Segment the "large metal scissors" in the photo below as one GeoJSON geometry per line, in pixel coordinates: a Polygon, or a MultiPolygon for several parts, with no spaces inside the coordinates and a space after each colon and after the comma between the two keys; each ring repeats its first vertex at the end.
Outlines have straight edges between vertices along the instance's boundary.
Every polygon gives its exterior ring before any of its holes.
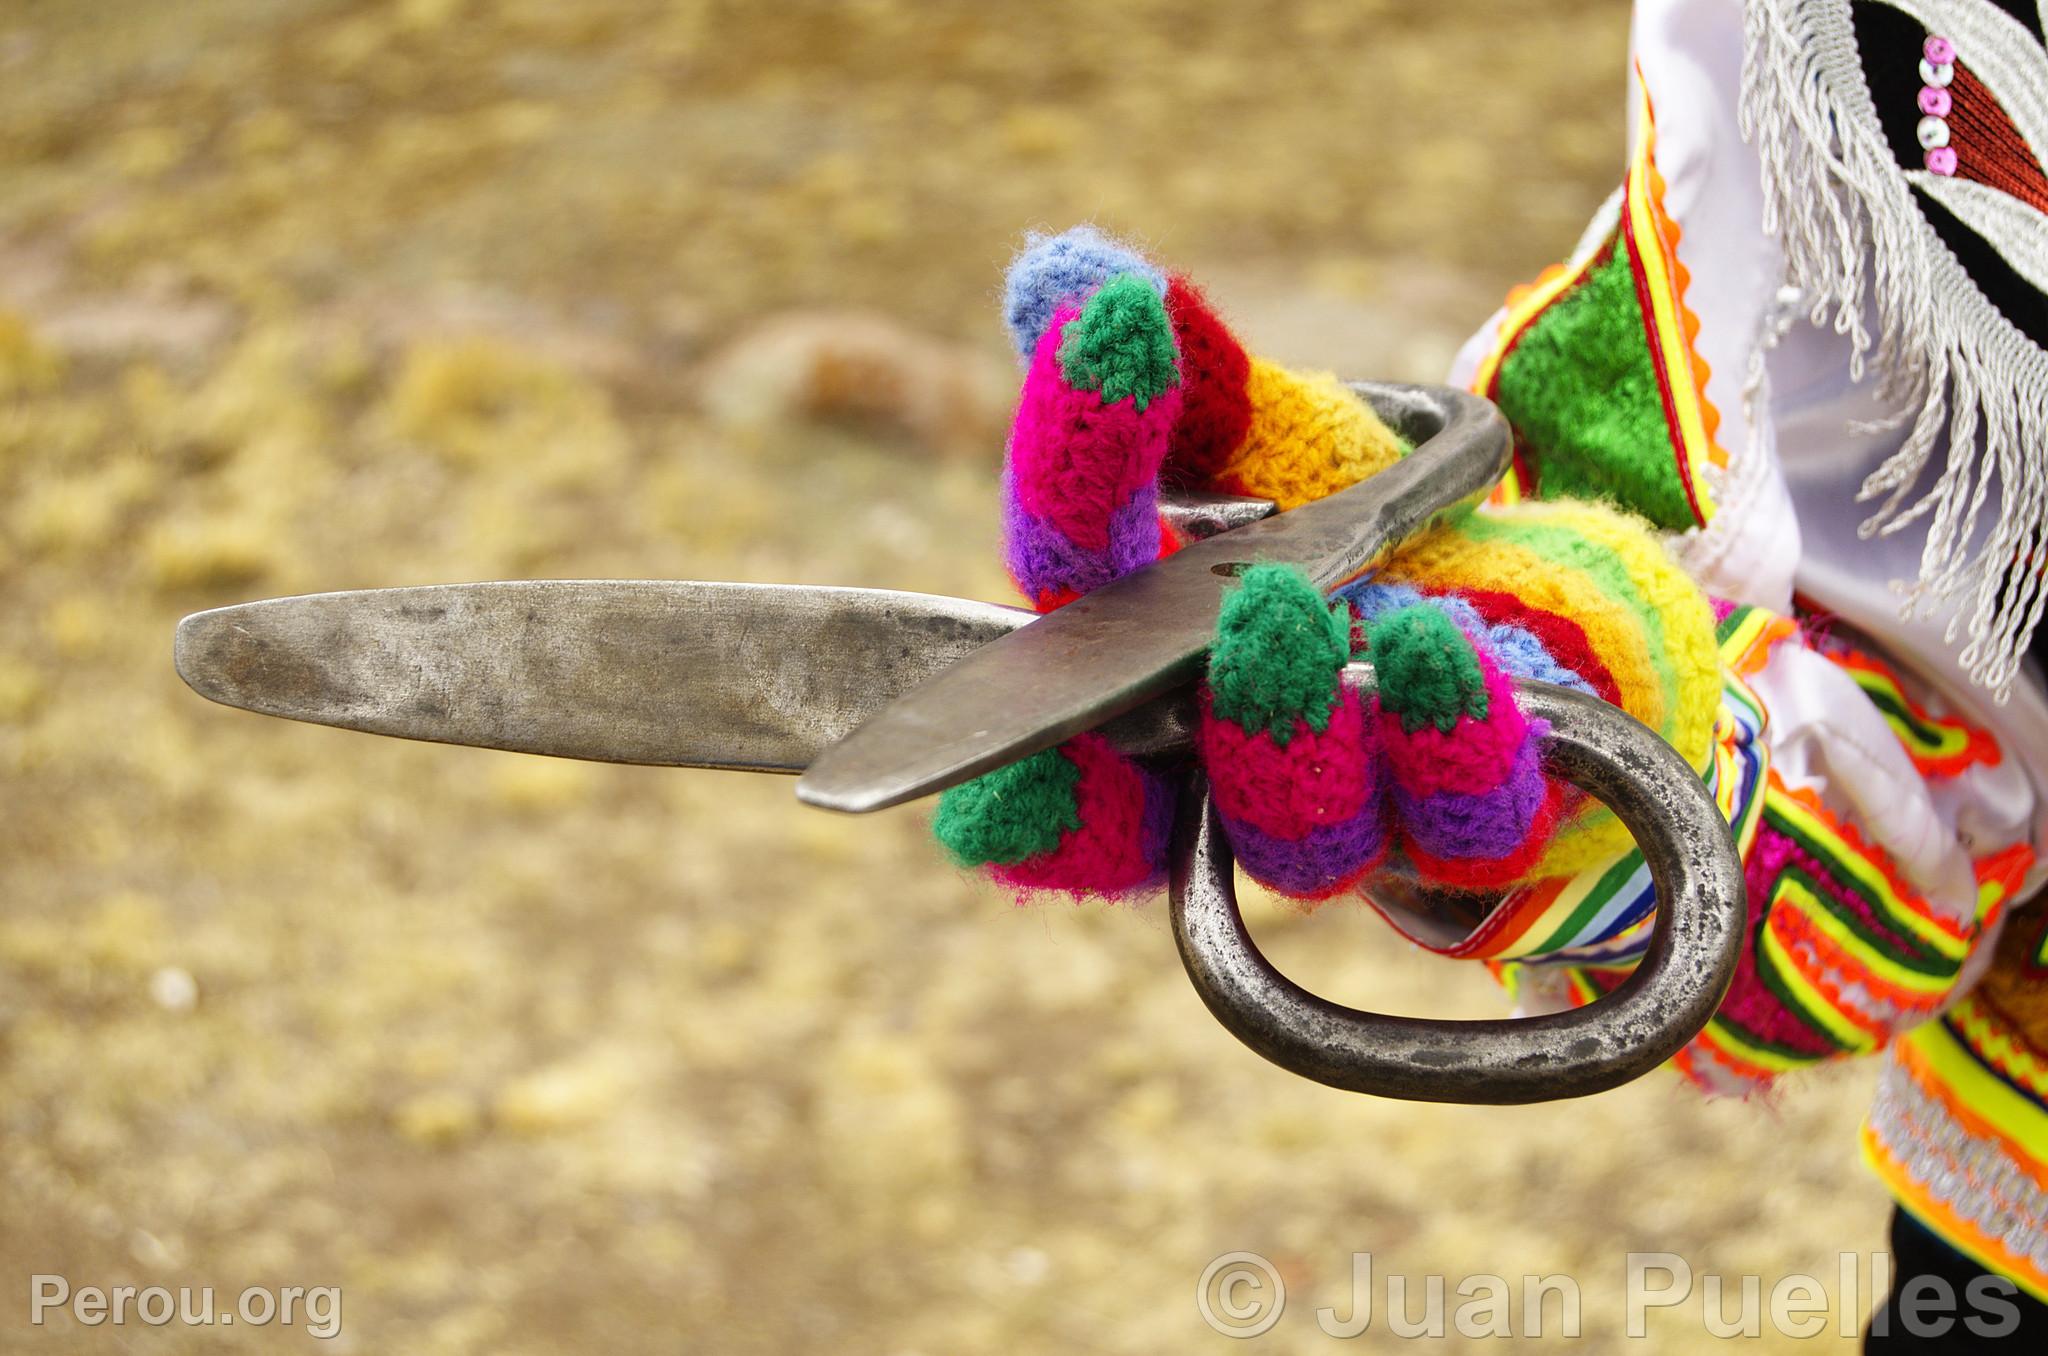
{"type": "MultiPolygon", "coordinates": [[[[1358,382],[1353,389],[1416,448],[1392,468],[1334,495],[1279,514],[1268,501],[1202,496],[1171,499],[1164,508],[1190,546],[1047,615],[963,599],[882,590],[674,581],[514,581],[338,592],[258,601],[196,613],[178,624],[174,654],[184,681],[208,699],[265,714],[393,736],[599,761],[796,773],[799,799],[856,814],[929,795],[1092,728],[1135,756],[1185,759],[1192,745],[1192,695],[1230,578],[1250,562],[1291,562],[1325,590],[1363,573],[1443,511],[1494,483],[1510,455],[1506,425],[1488,402],[1448,388],[1358,382]]],[[[1202,999],[1228,1030],[1281,1067],[1342,1089],[1420,1100],[1510,1104],[1585,1095],[1634,1079],[1676,1053],[1709,1019],[1730,985],[1744,937],[1744,878],[1730,833],[1698,776],[1653,732],[1617,708],[1560,687],[1518,682],[1524,707],[1551,726],[1543,753],[1552,771],[1609,805],[1633,834],[1657,889],[1659,917],[1647,955],[1620,988],[1583,1009],[1520,1019],[1449,1021],[1374,1014],[1316,998],[1281,975],[1254,945],[1238,909],[1229,850],[1199,774],[1191,770],[1172,845],[1170,906],[1177,949],[1202,999]]],[[[1416,932],[1471,923],[1471,897],[1438,896],[1391,875],[1367,888],[1416,932]]],[[[1346,680],[1370,691],[1371,665],[1354,662],[1346,680]]]]}

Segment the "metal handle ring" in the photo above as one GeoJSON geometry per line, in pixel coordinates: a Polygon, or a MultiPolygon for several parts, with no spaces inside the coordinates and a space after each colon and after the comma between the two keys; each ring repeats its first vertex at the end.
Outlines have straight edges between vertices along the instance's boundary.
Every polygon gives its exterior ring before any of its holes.
{"type": "MultiPolygon", "coordinates": [[[[1524,712],[1551,725],[1542,753],[1547,769],[1606,803],[1633,835],[1647,863],[1659,904],[1649,952],[1621,987],[1585,1008],[1522,1019],[1456,1020],[1411,1018],[1360,1011],[1315,996],[1289,981],[1260,953],[1245,928],[1236,900],[1232,856],[1202,775],[1192,777],[1177,820],[1171,883],[1171,913],[1175,939],[1188,974],[1212,1014],[1241,1041],[1282,1068],[1337,1088],[1409,1100],[1511,1105],[1583,1096],[1621,1085],[1653,1069],[1681,1049],[1710,1019],[1732,981],[1745,934],[1746,896],[1742,867],[1729,829],[1702,782],[1676,751],[1632,716],[1600,700],[1550,684],[1516,682],[1524,712]]],[[[1369,687],[1370,666],[1353,665],[1346,680],[1369,687]]]]}

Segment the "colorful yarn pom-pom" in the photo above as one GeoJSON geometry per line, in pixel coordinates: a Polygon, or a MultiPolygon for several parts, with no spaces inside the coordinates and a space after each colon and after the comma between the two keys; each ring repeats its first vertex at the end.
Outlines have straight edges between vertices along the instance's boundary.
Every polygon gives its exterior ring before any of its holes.
{"type": "Polygon", "coordinates": [[[1177,479],[1218,492],[1271,498],[1287,509],[1347,487],[1397,461],[1409,449],[1365,403],[1329,374],[1302,374],[1249,355],[1200,292],[1183,277],[1169,279],[1134,250],[1085,225],[1054,236],[1034,236],[1012,264],[1006,286],[1006,312],[1012,337],[1022,355],[1031,356],[1063,307],[1077,305],[1114,276],[1130,276],[1163,295],[1180,355],[1185,399],[1171,426],[1169,462],[1177,479]]]}
{"type": "Polygon", "coordinates": [[[935,834],[958,866],[988,868],[995,879],[1021,890],[1121,896],[1155,888],[1162,879],[1175,797],[1167,779],[1118,754],[1102,737],[1091,732],[945,792],[933,825],[935,834]]]}
{"type": "Polygon", "coordinates": [[[1158,294],[1165,294],[1167,284],[1163,273],[1145,260],[1141,254],[1091,226],[1081,225],[1056,235],[1033,233],[1006,273],[1004,304],[1006,324],[1019,357],[1028,363],[1037,351],[1040,341],[1062,305],[1078,305],[1107,279],[1120,274],[1139,275],[1158,294]]]}
{"type": "Polygon", "coordinates": [[[1157,515],[1157,481],[1171,428],[1180,408],[1179,379],[1170,323],[1158,295],[1139,274],[1120,274],[1099,286],[1080,309],[1063,305],[1039,341],[1013,428],[1004,482],[1006,562],[1019,590],[1041,610],[1049,610],[1158,557],[1164,541],[1157,515]]]}
{"type": "Polygon", "coordinates": [[[1259,882],[1296,899],[1317,900],[1342,892],[1382,861],[1388,846],[1382,785],[1371,718],[1357,692],[1344,685],[1340,674],[1350,655],[1350,621],[1342,606],[1333,610],[1300,572],[1274,564],[1249,568],[1223,605],[1202,704],[1198,745],[1225,832],[1240,865],[1259,882]]]}
{"type": "Polygon", "coordinates": [[[1392,795],[1406,856],[1424,877],[1462,889],[1491,889],[1509,884],[1527,872],[1544,850],[1557,821],[1563,789],[1546,778],[1539,762],[1541,726],[1524,719],[1500,665],[1438,608],[1425,603],[1389,611],[1368,627],[1368,641],[1380,684],[1378,729],[1392,776],[1392,795]]]}

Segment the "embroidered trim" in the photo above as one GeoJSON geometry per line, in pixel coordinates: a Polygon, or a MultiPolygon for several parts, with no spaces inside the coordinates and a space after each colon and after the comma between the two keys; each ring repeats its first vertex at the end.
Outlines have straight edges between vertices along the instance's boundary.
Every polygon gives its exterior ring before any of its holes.
{"type": "Polygon", "coordinates": [[[1833,816],[1810,788],[1794,788],[1774,777],[1766,806],[1767,824],[1819,858],[1828,869],[1828,875],[1869,903],[1882,921],[1910,940],[1946,959],[1958,961],[1967,953],[1974,928],[1966,931],[1927,906],[1926,902],[1898,873],[1885,852],[1865,842],[1855,828],[1833,816]]]}
{"type": "MultiPolygon", "coordinates": [[[[1810,319],[1850,336],[1854,377],[1872,355],[1882,376],[1878,391],[1908,431],[1899,450],[1865,480],[1860,499],[1881,501],[1859,530],[1868,537],[1929,518],[1918,578],[1904,589],[1902,612],[1912,617],[1953,602],[1968,639],[1957,658],[1973,679],[2004,701],[2048,596],[2036,564],[2036,544],[2048,530],[2048,476],[2031,462],[2030,448],[2048,419],[2048,355],[1991,304],[1922,216],[1913,199],[1912,183],[1937,177],[1900,168],[1885,137],[1858,56],[1849,0],[1748,0],[1741,126],[1761,158],[1766,194],[1764,229],[1782,243],[1789,281],[1804,290],[1810,319]],[[1983,544],[1976,543],[1994,483],[1999,495],[1983,544]],[[1878,316],[1875,336],[1865,324],[1866,306],[1878,316]],[[1946,458],[1938,476],[1926,476],[1939,454],[1946,458]]],[[[1890,0],[1894,7],[1944,31],[1973,56],[2020,131],[2048,127],[2048,79],[2038,79],[2042,50],[2011,17],[1991,4],[1890,0]]]]}
{"type": "Polygon", "coordinates": [[[1956,1035],[1990,1070],[2048,1112],[2048,1060],[2019,1034],[1995,1008],[1974,993],[1960,1001],[1944,1018],[1956,1035]]]}
{"type": "Polygon", "coordinates": [[[1953,778],[1975,765],[1998,766],[2003,757],[1999,744],[1986,732],[1958,718],[1936,717],[1911,698],[1897,674],[1877,659],[1853,650],[1840,650],[1825,656],[1846,671],[1878,709],[1923,777],[1938,779],[1953,778]]]}
{"type": "MultiPolygon", "coordinates": [[[[1902,1028],[1924,1022],[1950,1000],[1972,942],[2003,912],[2033,861],[2032,848],[2018,844],[1975,862],[1979,887],[1976,915],[1958,930],[1902,883],[1888,858],[1831,815],[1810,792],[1789,787],[1766,769],[1761,821],[1742,843],[1751,898],[1751,942],[1729,998],[1674,1065],[1708,1093],[1748,1094],[1785,1073],[1833,1058],[1875,1051],[1902,1028]]],[[[1518,984],[1528,975],[1563,972],[1564,991],[1583,1001],[1614,974],[1625,974],[1647,939],[1654,914],[1591,945],[1538,957],[1519,938],[1546,935],[1562,904],[1556,891],[1532,899],[1530,911],[1497,931],[1477,953],[1494,955],[1494,969],[1518,984]]],[[[1990,1044],[1988,1057],[2003,1078],[2029,1093],[2048,1078],[2048,1067],[2022,1058],[2011,1045],[1990,1044]]],[[[1980,1004],[1958,1009],[1964,1021],[1985,1008],[1980,1004]]]]}
{"type": "MultiPolygon", "coordinates": [[[[1450,956],[1571,965],[1638,957],[1647,946],[1654,918],[1654,890],[1639,853],[1632,850],[1610,862],[1572,876],[1549,878],[1511,894],[1467,937],[1449,948],[1428,948],[1450,956]]],[[[1747,859],[1761,827],[1769,762],[1765,735],[1769,712],[1741,675],[1760,668],[1772,647],[1797,633],[1791,621],[1763,609],[1737,607],[1719,621],[1716,632],[1723,687],[1703,778],[1734,833],[1739,854],[1747,859]]]]}
{"type": "Polygon", "coordinates": [[[1866,1159],[1902,1205],[1944,1239],[1991,1270],[2011,1277],[2036,1298],[2048,1299],[2048,1117],[2038,1103],[2013,1096],[1982,1062],[1978,1047],[1989,1037],[2010,1038],[1992,1018],[1973,1012],[1961,1026],[1948,1020],[1926,1024],[1897,1043],[1861,1136],[1866,1159]]]}
{"type": "Polygon", "coordinates": [[[1638,285],[1648,337],[1664,400],[1674,459],[1699,525],[1709,522],[1715,510],[1709,484],[1728,464],[1727,454],[1716,441],[1720,415],[1704,396],[1711,371],[1695,349],[1699,320],[1684,302],[1691,276],[1675,253],[1682,234],[1678,225],[1664,210],[1665,183],[1655,163],[1655,114],[1639,63],[1633,70],[1640,130],[1626,183],[1622,235],[1638,285]]]}
{"type": "MultiPolygon", "coordinates": [[[[1532,926],[1525,935],[1544,939],[1531,945],[1514,945],[1507,954],[1520,954],[1534,964],[1571,965],[1633,961],[1646,950],[1653,930],[1656,891],[1639,852],[1631,850],[1603,873],[1585,873],[1567,883],[1546,912],[1545,924],[1564,916],[1553,929],[1532,926]]],[[[1740,679],[1724,674],[1724,704],[1717,718],[1712,760],[1704,780],[1724,820],[1730,824],[1740,854],[1747,856],[1762,825],[1768,769],[1768,750],[1760,737],[1765,723],[1761,705],[1740,679]]]]}

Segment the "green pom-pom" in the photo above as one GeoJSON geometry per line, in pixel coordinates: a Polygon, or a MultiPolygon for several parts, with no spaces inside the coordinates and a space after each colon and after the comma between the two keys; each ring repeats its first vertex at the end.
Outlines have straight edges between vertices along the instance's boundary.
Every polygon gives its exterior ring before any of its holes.
{"type": "Polygon", "coordinates": [[[1062,833],[1079,827],[1076,788],[1080,775],[1078,767],[1056,748],[1044,750],[943,793],[934,822],[934,834],[955,863],[967,869],[989,864],[1010,865],[1056,848],[1062,833]]]}
{"type": "Polygon", "coordinates": [[[1350,657],[1351,617],[1345,606],[1328,604],[1301,571],[1289,566],[1262,563],[1245,569],[1237,588],[1225,596],[1210,657],[1209,680],[1215,714],[1253,733],[1264,732],[1284,747],[1299,718],[1320,734],[1339,696],[1341,669],[1350,657]]]}
{"type": "Polygon", "coordinates": [[[1466,636],[1441,610],[1424,603],[1387,612],[1368,628],[1368,641],[1377,676],[1380,706],[1400,716],[1404,730],[1412,733],[1429,723],[1448,733],[1464,713],[1482,721],[1488,716],[1489,696],[1478,657],[1466,636]]]}
{"type": "Polygon", "coordinates": [[[1057,353],[1067,385],[1099,392],[1107,403],[1131,398],[1139,411],[1178,382],[1177,355],[1171,323],[1158,290],[1140,274],[1120,274],[1108,280],[1088,299],[1079,317],[1067,324],[1057,353]]]}

